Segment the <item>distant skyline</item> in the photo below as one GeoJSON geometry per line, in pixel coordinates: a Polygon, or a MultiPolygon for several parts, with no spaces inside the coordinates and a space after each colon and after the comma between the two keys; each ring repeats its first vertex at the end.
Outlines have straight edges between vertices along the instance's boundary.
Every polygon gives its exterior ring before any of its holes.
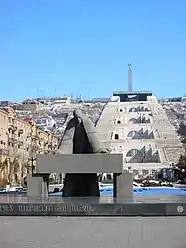
{"type": "Polygon", "coordinates": [[[155,1],[143,0],[124,1],[120,0],[57,0],[53,1],[45,0],[0,0],[0,100],[6,100],[21,101],[28,98],[47,96],[80,95],[85,98],[110,97],[113,91],[126,91],[128,87],[128,62],[132,61],[133,85],[133,90],[150,91],[159,98],[176,97],[186,95],[186,75],[185,71],[186,65],[186,34],[185,30],[186,22],[186,1],[182,0],[178,1],[159,0],[155,1]]]}

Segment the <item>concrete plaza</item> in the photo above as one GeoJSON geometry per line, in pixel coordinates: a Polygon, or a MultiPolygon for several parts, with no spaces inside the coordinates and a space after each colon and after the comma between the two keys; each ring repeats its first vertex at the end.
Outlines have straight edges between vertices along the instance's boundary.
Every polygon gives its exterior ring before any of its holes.
{"type": "Polygon", "coordinates": [[[153,248],[157,247],[166,248],[182,248],[186,247],[185,226],[186,217],[121,217],[117,218],[113,217],[106,218],[96,217],[91,218],[87,217],[24,217],[0,217],[0,224],[1,228],[0,233],[0,248],[58,248],[70,248],[75,247],[86,248],[90,247],[91,248],[99,247],[110,248],[116,247],[121,248],[141,248],[141,247],[145,248],[149,247],[153,248]]]}

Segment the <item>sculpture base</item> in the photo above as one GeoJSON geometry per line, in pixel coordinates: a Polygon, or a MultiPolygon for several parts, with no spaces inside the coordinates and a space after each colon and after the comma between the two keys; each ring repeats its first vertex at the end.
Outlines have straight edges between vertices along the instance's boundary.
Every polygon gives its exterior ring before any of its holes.
{"type": "Polygon", "coordinates": [[[163,196],[155,197],[146,197],[142,196],[134,197],[134,199],[122,200],[124,199],[113,199],[112,197],[92,198],[63,198],[53,197],[46,199],[41,199],[21,197],[13,197],[1,196],[0,199],[1,202],[0,207],[0,216],[186,216],[186,196],[172,196],[167,197],[163,196]]]}

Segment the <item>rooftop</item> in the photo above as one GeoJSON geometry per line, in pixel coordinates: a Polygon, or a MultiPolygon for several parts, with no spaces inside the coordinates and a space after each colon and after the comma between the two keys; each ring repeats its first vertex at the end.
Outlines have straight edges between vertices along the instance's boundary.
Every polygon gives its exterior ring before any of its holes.
{"type": "Polygon", "coordinates": [[[152,91],[131,91],[133,92],[125,91],[114,91],[113,94],[128,94],[132,95],[137,94],[152,94],[152,91]]]}

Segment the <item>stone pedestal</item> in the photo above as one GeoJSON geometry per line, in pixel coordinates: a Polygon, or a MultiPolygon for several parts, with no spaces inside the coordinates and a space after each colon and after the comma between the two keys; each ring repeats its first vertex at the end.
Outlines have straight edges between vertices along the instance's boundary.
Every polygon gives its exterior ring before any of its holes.
{"type": "MultiPolygon", "coordinates": [[[[89,177],[93,173],[114,173],[114,197],[121,198],[132,198],[133,192],[133,179],[132,174],[127,171],[123,171],[123,154],[65,154],[63,155],[37,155],[37,161],[36,174],[32,175],[28,175],[28,179],[27,184],[28,191],[27,195],[31,197],[48,197],[48,175],[51,173],[71,173],[75,176],[76,174],[85,176],[89,177]]],[[[75,178],[73,183],[73,179],[71,184],[75,183],[75,178]]],[[[89,197],[94,196],[93,194],[89,197]]]]}
{"type": "Polygon", "coordinates": [[[132,199],[133,195],[133,174],[127,171],[122,172],[124,173],[118,174],[114,174],[114,197],[117,197],[123,199],[132,199]]]}
{"type": "Polygon", "coordinates": [[[27,196],[30,197],[34,197],[38,198],[42,197],[43,198],[48,197],[48,174],[36,174],[32,175],[27,175],[27,196]]]}

